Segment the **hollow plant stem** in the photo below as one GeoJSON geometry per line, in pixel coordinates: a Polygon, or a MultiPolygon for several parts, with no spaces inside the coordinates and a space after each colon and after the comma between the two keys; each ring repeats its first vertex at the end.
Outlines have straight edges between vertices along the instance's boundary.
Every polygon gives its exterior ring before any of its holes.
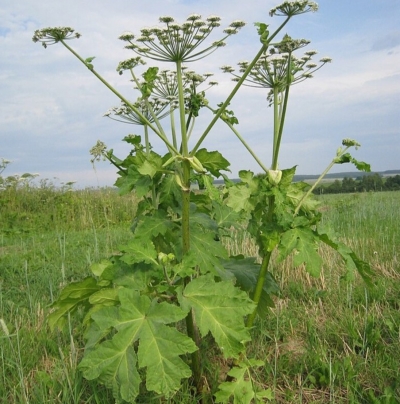
{"type": "MultiPolygon", "coordinates": [[[[182,251],[183,255],[190,251],[190,246],[190,168],[189,160],[185,159],[182,162],[183,185],[182,194],[182,251]]],[[[176,64],[177,74],[179,109],[182,153],[184,157],[189,157],[188,146],[188,142],[186,126],[185,113],[184,94],[182,72],[182,65],[180,60],[176,64]]],[[[191,368],[196,389],[199,394],[202,390],[202,368],[199,349],[191,354],[191,368]]],[[[193,310],[190,310],[186,318],[186,322],[187,334],[195,343],[198,348],[200,345],[200,339],[194,316],[193,310]]],[[[191,277],[185,277],[184,282],[185,286],[191,281],[191,277]]]]}
{"type": "MultiPolygon", "coordinates": [[[[269,251],[268,249],[263,257],[256,285],[253,294],[252,299],[256,306],[255,310],[249,315],[246,322],[246,326],[250,328],[253,327],[257,312],[263,289],[266,279],[269,265],[273,250],[269,251]]],[[[275,207],[275,197],[271,195],[268,199],[268,208],[267,219],[270,223],[273,219],[273,215],[275,207]]]]}
{"type": "Polygon", "coordinates": [[[255,310],[249,315],[246,322],[246,326],[250,328],[253,327],[254,323],[257,313],[258,307],[261,297],[262,292],[266,278],[268,270],[270,259],[273,251],[268,251],[264,256],[262,262],[255,289],[253,294],[252,299],[256,306],[255,310]]]}

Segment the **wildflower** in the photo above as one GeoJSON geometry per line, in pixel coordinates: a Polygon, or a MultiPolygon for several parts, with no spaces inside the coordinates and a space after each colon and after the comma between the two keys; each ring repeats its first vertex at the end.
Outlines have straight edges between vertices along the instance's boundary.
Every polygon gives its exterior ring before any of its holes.
{"type": "Polygon", "coordinates": [[[201,15],[197,14],[192,14],[187,17],[187,21],[195,21],[201,19],[201,15]]]}
{"type": "MultiPolygon", "coordinates": [[[[278,93],[278,97],[286,89],[288,85],[296,84],[313,77],[313,73],[318,70],[326,63],[330,62],[331,58],[322,58],[319,65],[310,61],[313,55],[317,54],[317,51],[307,51],[300,59],[293,54],[294,51],[307,45],[309,41],[304,39],[294,40],[286,34],[282,42],[270,48],[269,54],[263,55],[255,64],[243,84],[246,86],[269,89],[267,98],[271,103],[273,98],[278,93]]],[[[225,73],[229,73],[233,75],[233,81],[240,81],[240,73],[244,73],[248,68],[249,64],[247,60],[238,62],[239,70],[237,74],[231,66],[225,65],[220,68],[225,73]]]]}
{"type": "Polygon", "coordinates": [[[90,151],[90,155],[94,156],[93,157],[91,160],[92,163],[96,162],[94,161],[98,161],[102,160],[104,161],[106,160],[105,156],[107,151],[107,147],[104,142],[103,142],[99,140],[95,143],[97,144],[91,148],[90,151]]]}
{"type": "Polygon", "coordinates": [[[315,50],[309,50],[305,52],[305,55],[309,56],[313,56],[317,54],[318,52],[315,50]]]}
{"type": "Polygon", "coordinates": [[[230,27],[238,29],[243,27],[245,26],[245,22],[241,20],[237,20],[233,21],[230,25],[230,27]]]}
{"type": "Polygon", "coordinates": [[[200,51],[199,47],[215,28],[219,26],[220,17],[214,16],[210,16],[206,20],[202,20],[200,14],[192,14],[187,17],[185,22],[181,24],[176,23],[172,17],[168,16],[160,17],[159,21],[167,25],[163,28],[146,28],[141,30],[141,34],[134,43],[135,36],[129,32],[121,35],[119,38],[128,43],[125,47],[132,50],[140,56],[145,56],[158,61],[188,62],[200,59],[215,51],[216,49],[225,45],[224,41],[228,36],[236,34],[245,24],[244,22],[239,20],[232,22],[228,28],[224,31],[225,36],[220,40],[214,42],[200,51]]]}
{"type": "Polygon", "coordinates": [[[220,21],[221,19],[220,17],[215,15],[210,15],[212,16],[207,17],[207,21],[211,22],[212,23],[216,23],[220,21]]]}
{"type": "Polygon", "coordinates": [[[173,17],[167,16],[163,16],[165,17],[160,17],[159,20],[161,22],[168,24],[172,22],[174,22],[174,21],[173,17]]]}
{"type": "Polygon", "coordinates": [[[304,39],[293,39],[288,35],[286,34],[283,38],[281,42],[275,46],[277,50],[281,53],[291,53],[303,47],[308,45],[311,41],[304,39]]]}
{"type": "Polygon", "coordinates": [[[125,40],[126,41],[133,40],[134,38],[134,37],[133,33],[127,31],[123,33],[119,36],[120,41],[121,40],[125,40]]]}
{"type": "Polygon", "coordinates": [[[271,9],[269,13],[271,17],[275,15],[280,16],[284,16],[291,17],[295,15],[303,14],[309,12],[316,12],[318,9],[318,4],[312,1],[304,0],[300,0],[296,1],[285,1],[281,4],[271,9]]]}
{"type": "Polygon", "coordinates": [[[130,70],[134,68],[139,65],[145,65],[146,63],[144,60],[139,57],[134,57],[136,58],[131,58],[124,61],[121,61],[118,65],[116,70],[117,70],[120,75],[122,75],[124,70],[130,70]]]}
{"type": "Polygon", "coordinates": [[[58,42],[72,39],[76,38],[80,38],[81,34],[77,33],[73,28],[69,27],[49,27],[39,30],[35,30],[32,38],[33,42],[41,42],[43,47],[47,48],[47,46],[54,44],[58,42]]]}
{"type": "Polygon", "coordinates": [[[233,67],[228,65],[225,65],[220,68],[223,72],[227,73],[231,73],[234,72],[234,68],[233,67]]]}

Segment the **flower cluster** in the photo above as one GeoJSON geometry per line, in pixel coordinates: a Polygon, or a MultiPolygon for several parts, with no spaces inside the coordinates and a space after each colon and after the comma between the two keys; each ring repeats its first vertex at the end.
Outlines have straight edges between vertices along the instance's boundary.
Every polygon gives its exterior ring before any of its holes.
{"type": "Polygon", "coordinates": [[[135,68],[136,66],[141,65],[145,65],[146,63],[142,58],[138,56],[138,57],[128,59],[120,62],[117,67],[117,71],[121,76],[123,73],[123,71],[127,70],[131,70],[135,68]]]}
{"type": "Polygon", "coordinates": [[[277,53],[283,54],[288,53],[292,53],[297,50],[306,46],[310,43],[310,41],[305,39],[294,39],[290,37],[290,36],[286,34],[283,38],[282,41],[270,49],[270,53],[272,54],[277,53]]]}
{"type": "Polygon", "coordinates": [[[120,35],[119,39],[129,43],[126,48],[132,50],[139,55],[148,57],[152,59],[160,61],[187,62],[201,59],[225,44],[224,40],[229,36],[237,33],[246,23],[238,20],[231,23],[229,27],[224,30],[225,36],[220,40],[214,42],[201,50],[197,49],[208,37],[215,28],[220,26],[220,17],[216,16],[210,16],[204,21],[199,14],[191,14],[183,24],[177,24],[173,18],[168,16],[160,17],[159,21],[166,26],[162,27],[145,28],[141,30],[141,35],[135,39],[134,33],[126,32],[120,35]]]}
{"type": "Polygon", "coordinates": [[[312,1],[306,0],[299,0],[295,1],[285,1],[281,4],[271,9],[269,13],[271,17],[275,15],[278,16],[284,16],[291,17],[295,15],[303,14],[309,12],[316,12],[318,9],[318,4],[312,1]]]}
{"type": "Polygon", "coordinates": [[[144,100],[139,98],[136,102],[131,104],[141,113],[141,116],[134,110],[124,103],[117,107],[110,108],[104,115],[114,120],[127,123],[139,125],[145,125],[149,122],[154,123],[153,113],[159,120],[170,114],[170,110],[165,110],[169,102],[156,98],[149,100],[144,100]],[[143,115],[147,119],[147,123],[143,118],[143,115]]]}
{"type": "MultiPolygon", "coordinates": [[[[294,40],[286,38],[282,43],[276,45],[270,49],[270,53],[260,58],[252,69],[244,83],[245,86],[270,89],[268,100],[272,101],[275,89],[279,93],[283,92],[289,83],[290,84],[296,84],[313,77],[313,73],[318,70],[325,64],[331,62],[331,58],[325,57],[320,59],[319,64],[312,63],[312,57],[318,53],[314,50],[306,51],[301,58],[298,58],[291,52],[302,47],[309,43],[309,41],[303,40],[294,40]],[[290,82],[288,83],[288,77],[290,77],[290,82]]],[[[234,67],[225,65],[220,68],[223,72],[232,74],[234,76],[233,80],[237,82],[240,78],[240,74],[236,74],[234,67]]],[[[239,69],[239,73],[244,73],[249,65],[249,61],[243,61],[238,63],[239,69]]]]}
{"type": "Polygon", "coordinates": [[[58,42],[72,39],[76,38],[80,38],[81,34],[77,33],[73,28],[69,27],[50,27],[42,29],[35,31],[32,39],[34,43],[38,42],[42,43],[43,47],[46,48],[50,45],[54,44],[58,42]]]}
{"type": "MultiPolygon", "coordinates": [[[[178,98],[178,84],[177,73],[174,71],[166,70],[162,70],[157,76],[153,84],[154,84],[153,91],[154,95],[169,102],[176,102],[178,98]]],[[[182,78],[183,80],[182,84],[186,95],[198,92],[198,87],[214,74],[212,73],[199,74],[189,70],[185,66],[182,68],[183,72],[182,78]]],[[[208,90],[209,88],[218,84],[216,81],[209,81],[207,88],[200,90],[204,92],[208,90]]]]}
{"type": "Polygon", "coordinates": [[[94,157],[91,160],[92,165],[95,161],[102,161],[100,160],[106,161],[107,147],[105,143],[99,140],[98,140],[95,145],[91,148],[89,153],[94,157]]]}

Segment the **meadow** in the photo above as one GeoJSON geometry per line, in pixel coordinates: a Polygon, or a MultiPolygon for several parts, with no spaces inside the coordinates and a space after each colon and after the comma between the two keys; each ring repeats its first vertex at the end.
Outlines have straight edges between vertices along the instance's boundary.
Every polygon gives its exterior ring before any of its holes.
{"type": "MultiPolygon", "coordinates": [[[[301,268],[293,268],[290,260],[278,265],[272,262],[272,271],[281,288],[280,296],[275,298],[275,308],[254,328],[251,349],[257,358],[266,362],[253,377],[260,386],[271,387],[274,394],[273,403],[365,403],[394,404],[400,402],[400,268],[398,260],[400,237],[398,226],[400,222],[400,192],[369,193],[320,196],[322,216],[360,257],[371,264],[376,274],[374,289],[367,289],[360,278],[348,283],[341,278],[344,272],[341,261],[332,251],[321,246],[324,262],[320,278],[312,278],[301,268]]],[[[82,323],[71,318],[65,330],[50,331],[46,321],[49,307],[65,284],[87,276],[91,264],[109,256],[130,237],[130,228],[137,204],[134,194],[121,197],[112,189],[92,189],[80,190],[58,189],[47,182],[37,187],[10,188],[0,192],[0,403],[33,403],[114,403],[111,393],[103,387],[83,379],[77,368],[84,344],[81,333],[82,323]]],[[[224,241],[232,254],[257,255],[257,249],[245,231],[235,231],[224,241]]],[[[142,395],[138,402],[195,403],[188,386],[167,402],[154,395],[142,395]]],[[[228,364],[220,362],[218,374],[210,375],[209,380],[221,378],[228,364]]],[[[205,365],[215,372],[211,347],[205,365]]],[[[209,402],[215,386],[209,385],[209,402]]]]}

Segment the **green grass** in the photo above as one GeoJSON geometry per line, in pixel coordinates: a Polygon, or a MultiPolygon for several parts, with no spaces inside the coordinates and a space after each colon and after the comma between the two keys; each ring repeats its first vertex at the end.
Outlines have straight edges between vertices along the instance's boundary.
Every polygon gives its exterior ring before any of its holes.
{"type": "MultiPolygon", "coordinates": [[[[273,389],[276,403],[367,403],[392,404],[400,402],[400,269],[397,255],[399,250],[400,192],[326,196],[321,199],[324,218],[361,257],[371,263],[377,275],[375,288],[368,291],[358,278],[351,285],[340,279],[345,271],[338,257],[325,247],[320,250],[325,260],[321,277],[316,279],[309,276],[300,268],[293,268],[289,262],[272,266],[271,270],[281,286],[281,296],[276,299],[276,306],[265,319],[258,321],[249,350],[266,364],[254,374],[256,383],[273,389]]],[[[27,188],[0,192],[0,320],[0,403],[113,403],[111,393],[95,383],[84,380],[76,369],[83,347],[79,321],[71,320],[66,331],[51,333],[46,323],[49,306],[65,283],[86,276],[91,263],[108,256],[130,237],[129,227],[135,211],[136,202],[132,196],[120,197],[112,190],[60,191],[48,185],[38,189],[27,188]]],[[[227,244],[232,253],[257,254],[257,249],[244,232],[233,233],[227,244]]],[[[210,392],[215,391],[216,381],[229,365],[218,362],[219,370],[215,371],[216,359],[211,350],[205,364],[210,373],[210,392]]],[[[196,403],[187,386],[170,403],[196,403]]],[[[142,402],[165,402],[158,398],[144,395],[142,402]]]]}

